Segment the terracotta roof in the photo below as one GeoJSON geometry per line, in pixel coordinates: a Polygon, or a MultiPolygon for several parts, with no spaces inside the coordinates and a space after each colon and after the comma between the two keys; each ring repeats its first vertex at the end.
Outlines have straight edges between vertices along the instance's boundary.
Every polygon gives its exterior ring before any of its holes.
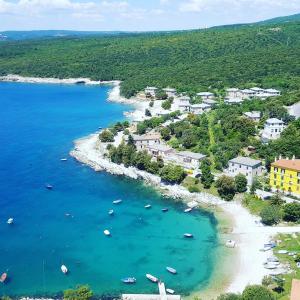
{"type": "Polygon", "coordinates": [[[272,166],[278,167],[281,168],[288,169],[296,171],[300,171],[300,159],[290,160],[282,159],[277,161],[273,163],[272,162],[272,166]]]}
{"type": "Polygon", "coordinates": [[[300,300],[300,280],[294,279],[293,278],[292,285],[291,296],[290,300],[300,300]]]}

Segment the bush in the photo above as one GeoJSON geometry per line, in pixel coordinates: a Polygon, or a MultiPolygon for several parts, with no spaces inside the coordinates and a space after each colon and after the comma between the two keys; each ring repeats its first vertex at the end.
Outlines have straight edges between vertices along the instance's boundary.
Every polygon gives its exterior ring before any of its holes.
{"type": "Polygon", "coordinates": [[[216,299],[219,300],[242,300],[241,296],[237,294],[232,293],[229,293],[221,295],[216,299]]]}
{"type": "Polygon", "coordinates": [[[292,222],[299,222],[300,220],[300,204],[295,202],[293,203],[285,204],[283,208],[283,218],[285,221],[292,222]]]}
{"type": "Polygon", "coordinates": [[[88,286],[79,286],[74,290],[71,289],[64,291],[63,296],[64,300],[88,300],[93,297],[93,293],[88,286]]]}
{"type": "Polygon", "coordinates": [[[189,192],[192,193],[196,193],[200,192],[200,191],[198,187],[193,185],[194,186],[189,186],[188,189],[189,192]]]}
{"type": "Polygon", "coordinates": [[[271,226],[279,223],[281,219],[281,216],[280,207],[271,205],[264,208],[263,209],[260,214],[261,220],[262,218],[262,223],[266,225],[271,226]]]}
{"type": "Polygon", "coordinates": [[[202,161],[201,166],[201,182],[203,185],[205,189],[209,189],[213,183],[214,181],[214,177],[211,172],[211,162],[207,159],[206,159],[202,161]]]}
{"type": "Polygon", "coordinates": [[[99,138],[101,142],[106,143],[110,142],[114,142],[114,134],[109,130],[105,130],[103,131],[99,134],[99,138]]]}
{"type": "Polygon", "coordinates": [[[246,191],[247,191],[247,180],[246,176],[242,174],[238,174],[235,178],[234,181],[235,179],[235,186],[236,190],[238,193],[242,193],[246,191]]]}
{"type": "Polygon", "coordinates": [[[168,110],[171,108],[171,104],[172,104],[170,100],[167,100],[163,102],[161,106],[163,109],[168,110]]]}
{"type": "Polygon", "coordinates": [[[160,173],[162,180],[163,180],[170,183],[175,184],[177,183],[178,184],[182,182],[186,176],[186,174],[183,168],[179,166],[169,164],[171,165],[164,166],[162,170],[161,171],[161,175],[160,173]]]}
{"type": "Polygon", "coordinates": [[[235,194],[235,186],[234,179],[228,176],[222,175],[216,182],[216,186],[218,190],[219,195],[225,200],[227,201],[231,201],[234,198],[235,194]]]}
{"type": "Polygon", "coordinates": [[[254,285],[246,287],[242,294],[242,300],[275,300],[275,298],[271,291],[269,291],[266,287],[259,285],[254,285]]]}

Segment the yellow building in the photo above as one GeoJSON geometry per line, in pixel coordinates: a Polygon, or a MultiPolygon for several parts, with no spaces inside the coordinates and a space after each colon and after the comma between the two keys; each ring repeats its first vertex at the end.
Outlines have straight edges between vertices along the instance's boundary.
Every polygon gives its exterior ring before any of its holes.
{"type": "Polygon", "coordinates": [[[290,194],[297,196],[300,196],[300,159],[280,159],[271,164],[270,182],[270,186],[271,186],[273,190],[281,191],[285,193],[290,194]]]}

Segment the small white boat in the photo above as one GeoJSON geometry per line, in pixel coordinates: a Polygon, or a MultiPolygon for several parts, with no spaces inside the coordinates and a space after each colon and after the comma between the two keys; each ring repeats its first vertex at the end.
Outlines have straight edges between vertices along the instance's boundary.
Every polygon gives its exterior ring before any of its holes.
{"type": "Polygon", "coordinates": [[[109,230],[104,230],[104,235],[108,236],[112,235],[111,234],[109,230]]]}
{"type": "Polygon", "coordinates": [[[192,208],[188,208],[183,211],[186,213],[188,213],[192,211],[192,208]]]}
{"type": "Polygon", "coordinates": [[[64,265],[62,265],[61,268],[62,273],[67,274],[68,272],[68,270],[66,266],[64,265]]]}
{"type": "Polygon", "coordinates": [[[172,289],[167,288],[166,291],[168,294],[172,294],[172,295],[176,292],[172,289]]]}
{"type": "Polygon", "coordinates": [[[64,162],[68,160],[67,158],[64,158],[60,159],[62,162],[64,162]]]}
{"type": "Polygon", "coordinates": [[[53,189],[53,186],[49,184],[46,184],[45,188],[46,186],[46,189],[51,190],[53,189]]]}
{"type": "Polygon", "coordinates": [[[14,219],[13,218],[9,218],[7,221],[7,224],[11,225],[12,223],[13,225],[14,219]]]}
{"type": "Polygon", "coordinates": [[[276,253],[281,254],[286,254],[289,252],[286,250],[280,250],[276,253]]]}
{"type": "Polygon", "coordinates": [[[193,238],[193,234],[189,233],[185,233],[184,236],[186,238],[193,238]]]}
{"type": "Polygon", "coordinates": [[[119,204],[123,201],[120,199],[113,201],[113,204],[119,204]]]}
{"type": "Polygon", "coordinates": [[[236,244],[236,242],[232,240],[227,240],[225,244],[226,247],[231,248],[235,248],[236,244]]]}
{"type": "Polygon", "coordinates": [[[146,277],[151,281],[155,283],[157,283],[159,281],[158,278],[157,278],[154,276],[150,274],[146,274],[146,277]]]}
{"type": "Polygon", "coordinates": [[[150,209],[151,207],[151,205],[149,204],[147,205],[145,205],[146,210],[147,209],[150,209]]]}
{"type": "Polygon", "coordinates": [[[166,269],[169,273],[173,274],[177,274],[177,273],[176,269],[175,269],[171,267],[166,267],[166,269]]]}
{"type": "Polygon", "coordinates": [[[108,214],[111,215],[115,214],[114,213],[114,210],[112,209],[110,210],[109,210],[108,214]]]}

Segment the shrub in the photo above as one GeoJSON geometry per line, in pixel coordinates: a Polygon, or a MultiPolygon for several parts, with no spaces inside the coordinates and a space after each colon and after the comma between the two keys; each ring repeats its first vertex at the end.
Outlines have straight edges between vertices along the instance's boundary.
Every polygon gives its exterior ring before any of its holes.
{"type": "Polygon", "coordinates": [[[279,223],[281,219],[281,216],[280,207],[271,205],[264,208],[263,209],[260,214],[261,219],[263,224],[271,226],[279,223]]]}
{"type": "Polygon", "coordinates": [[[216,186],[218,190],[219,195],[225,200],[227,201],[231,201],[234,197],[235,193],[235,186],[234,179],[228,176],[222,175],[216,182],[216,186]]]}
{"type": "Polygon", "coordinates": [[[275,298],[271,291],[269,291],[266,287],[259,285],[254,285],[246,287],[242,294],[242,300],[275,300],[275,298]]]}
{"type": "Polygon", "coordinates": [[[177,183],[178,184],[182,182],[186,176],[186,174],[183,168],[179,166],[169,164],[171,165],[164,166],[161,171],[161,179],[165,181],[173,184],[177,183]]]}
{"type": "Polygon", "coordinates": [[[198,187],[193,185],[194,186],[189,186],[188,189],[189,192],[192,193],[196,193],[200,192],[200,191],[198,187]]]}
{"type": "Polygon", "coordinates": [[[99,134],[99,138],[101,142],[105,143],[110,142],[114,142],[114,134],[109,130],[105,130],[103,131],[99,134]]]}
{"type": "Polygon", "coordinates": [[[241,296],[237,294],[232,293],[229,293],[221,295],[216,299],[219,300],[242,300],[241,296]]]}
{"type": "Polygon", "coordinates": [[[246,191],[247,191],[247,180],[246,176],[242,174],[238,174],[235,178],[234,181],[235,179],[235,187],[237,192],[242,193],[246,191]]]}
{"type": "Polygon", "coordinates": [[[74,290],[71,289],[64,291],[63,296],[64,300],[88,300],[93,297],[93,293],[88,286],[79,286],[74,290]]]}
{"type": "Polygon", "coordinates": [[[285,204],[283,208],[283,218],[285,221],[294,222],[299,222],[300,220],[300,204],[295,202],[293,203],[285,204]]]}

